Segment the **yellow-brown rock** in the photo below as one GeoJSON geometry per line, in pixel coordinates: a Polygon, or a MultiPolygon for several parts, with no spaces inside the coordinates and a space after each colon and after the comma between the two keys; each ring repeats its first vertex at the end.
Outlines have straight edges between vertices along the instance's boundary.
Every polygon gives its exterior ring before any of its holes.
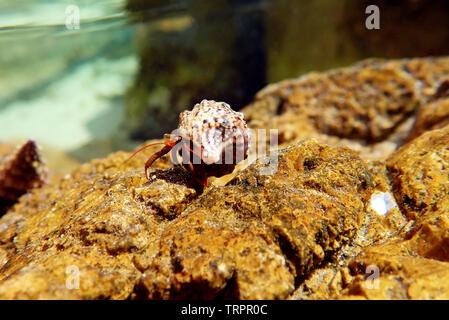
{"type": "Polygon", "coordinates": [[[389,171],[396,200],[408,218],[416,220],[420,216],[424,215],[441,199],[448,196],[449,190],[449,125],[444,128],[430,131],[411,141],[402,147],[392,155],[387,161],[387,166],[389,171]]]}
{"type": "Polygon", "coordinates": [[[300,280],[318,266],[334,265],[345,259],[343,252],[350,252],[359,230],[367,223],[364,203],[372,193],[370,173],[364,162],[350,149],[330,147],[310,140],[279,152],[277,172],[264,175],[267,164],[256,162],[240,173],[227,186],[211,186],[199,198],[196,190],[190,186],[191,180],[187,172],[176,168],[165,170],[154,169],[147,182],[141,170],[135,170],[143,156],[123,164],[129,154],[119,152],[103,160],[95,160],[81,167],[55,185],[47,185],[37,191],[23,197],[19,203],[0,220],[1,249],[3,260],[1,268],[0,297],[10,299],[31,298],[97,299],[148,298],[156,299],[229,297],[243,299],[285,299],[295,288],[300,280]],[[73,281],[73,269],[79,276],[79,289],[73,289],[66,281],[73,281]]]}
{"type": "Polygon", "coordinates": [[[384,160],[399,145],[405,140],[413,123],[411,117],[418,107],[430,99],[435,93],[440,85],[446,80],[449,73],[449,57],[440,58],[420,58],[388,61],[384,60],[366,60],[352,66],[323,73],[309,73],[297,79],[287,80],[268,86],[257,94],[254,102],[243,109],[250,127],[255,128],[271,128],[279,130],[279,141],[283,146],[307,138],[315,138],[328,144],[347,146],[357,150],[364,158],[384,160]]]}
{"type": "Polygon", "coordinates": [[[167,156],[157,161],[147,181],[142,168],[146,158],[158,148],[153,147],[129,160],[130,153],[117,152],[104,159],[96,159],[78,168],[64,178],[55,179],[22,195],[17,202],[0,220],[0,299],[226,299],[449,299],[449,127],[447,123],[447,76],[449,72],[449,57],[398,60],[394,61],[368,60],[350,67],[323,73],[315,73],[269,86],[258,94],[254,102],[243,110],[251,128],[278,129],[281,149],[246,166],[242,164],[232,175],[210,180],[210,186],[204,190],[197,189],[190,173],[178,167],[172,168],[167,156]]]}
{"type": "Polygon", "coordinates": [[[369,250],[361,256],[356,259],[352,266],[357,274],[352,282],[343,292],[340,298],[347,299],[361,298],[372,299],[449,299],[449,263],[440,261],[407,255],[393,254],[388,254],[384,253],[396,248],[396,246],[388,246],[386,247],[379,247],[376,251],[369,250]],[[375,274],[367,268],[369,266],[375,268],[379,268],[379,278],[368,278],[375,274]]]}
{"type": "Polygon", "coordinates": [[[353,280],[341,293],[339,298],[348,299],[358,298],[377,299],[449,299],[449,209],[449,154],[448,150],[449,142],[449,126],[427,132],[396,151],[388,160],[387,164],[391,173],[393,189],[397,200],[403,211],[411,220],[407,227],[386,242],[382,244],[364,249],[360,255],[350,262],[353,280]],[[374,278],[371,277],[374,269],[377,273],[374,278]],[[372,270],[366,271],[370,265],[372,270]]]}
{"type": "Polygon", "coordinates": [[[150,298],[213,298],[219,295],[242,299],[266,299],[285,298],[294,289],[297,282],[317,266],[336,262],[341,252],[351,245],[359,229],[365,222],[364,200],[371,192],[369,172],[362,160],[349,149],[333,148],[311,141],[286,149],[279,154],[278,170],[272,175],[264,175],[260,172],[266,165],[257,162],[239,174],[226,186],[213,188],[188,207],[181,216],[166,227],[161,237],[161,247],[157,255],[142,264],[146,270],[141,286],[150,298]]]}
{"type": "Polygon", "coordinates": [[[444,98],[433,101],[420,107],[417,112],[415,122],[409,137],[409,141],[417,137],[426,131],[441,128],[449,124],[449,98],[444,98]]]}
{"type": "MultiPolygon", "coordinates": [[[[99,159],[82,166],[56,184],[49,184],[23,196],[20,200],[0,221],[0,297],[7,299],[95,299],[103,298],[120,299],[130,297],[139,274],[133,263],[135,253],[156,246],[157,238],[167,220],[164,216],[165,206],[158,203],[155,198],[165,196],[155,196],[150,204],[145,201],[144,194],[160,194],[160,183],[165,183],[165,171],[154,169],[154,181],[147,182],[141,170],[134,170],[143,159],[142,155],[124,163],[129,155],[121,151],[105,159],[99,159]],[[78,289],[66,283],[79,274],[78,289]]],[[[173,196],[164,203],[173,207],[172,215],[183,210],[183,202],[187,203],[196,192],[181,182],[185,180],[185,172],[172,174],[181,185],[176,191],[165,190],[173,196]]],[[[166,164],[162,161],[158,163],[162,168],[166,164]]]]}

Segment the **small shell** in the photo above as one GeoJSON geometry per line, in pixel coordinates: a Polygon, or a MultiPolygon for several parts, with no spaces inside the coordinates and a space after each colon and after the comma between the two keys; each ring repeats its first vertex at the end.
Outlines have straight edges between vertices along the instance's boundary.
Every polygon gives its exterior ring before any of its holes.
{"type": "Polygon", "coordinates": [[[11,206],[16,202],[21,195],[33,188],[41,186],[45,181],[47,174],[47,170],[42,161],[38,147],[33,140],[29,140],[17,151],[4,159],[0,159],[2,164],[0,166],[0,217],[11,206]]]}
{"type": "Polygon", "coordinates": [[[243,113],[233,111],[227,103],[210,100],[204,100],[200,103],[195,105],[191,111],[185,111],[180,114],[180,120],[179,129],[182,135],[186,137],[201,146],[202,158],[203,162],[207,164],[217,163],[222,157],[225,151],[232,147],[243,155],[238,160],[242,160],[247,157],[248,146],[250,137],[243,113]]]}

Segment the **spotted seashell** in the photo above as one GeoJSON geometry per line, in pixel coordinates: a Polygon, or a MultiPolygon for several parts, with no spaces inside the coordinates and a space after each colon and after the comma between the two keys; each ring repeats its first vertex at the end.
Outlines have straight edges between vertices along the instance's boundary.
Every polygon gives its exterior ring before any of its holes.
{"type": "Polygon", "coordinates": [[[233,110],[227,103],[210,100],[204,100],[195,105],[191,111],[185,111],[180,114],[180,118],[179,129],[182,136],[189,139],[201,147],[201,159],[206,164],[214,164],[221,160],[224,162],[223,156],[227,150],[236,150],[238,156],[234,158],[235,164],[247,157],[248,147],[250,140],[247,125],[244,119],[244,114],[233,110]]]}

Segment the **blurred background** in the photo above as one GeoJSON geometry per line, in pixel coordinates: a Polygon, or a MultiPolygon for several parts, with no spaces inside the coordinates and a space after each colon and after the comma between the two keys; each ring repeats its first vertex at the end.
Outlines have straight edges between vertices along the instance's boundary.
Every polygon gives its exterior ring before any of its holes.
{"type": "Polygon", "coordinates": [[[0,0],[0,143],[19,144],[32,137],[39,144],[50,169],[67,172],[79,163],[104,156],[115,150],[131,150],[144,140],[161,137],[177,127],[178,114],[204,98],[227,101],[235,110],[251,102],[255,93],[269,83],[298,76],[310,71],[318,71],[345,66],[365,58],[398,58],[449,54],[449,0],[391,0],[387,1],[341,0],[106,0],[93,1],[81,0],[0,0]],[[366,7],[375,4],[380,9],[380,29],[368,30],[364,24],[367,18],[366,7]]]}

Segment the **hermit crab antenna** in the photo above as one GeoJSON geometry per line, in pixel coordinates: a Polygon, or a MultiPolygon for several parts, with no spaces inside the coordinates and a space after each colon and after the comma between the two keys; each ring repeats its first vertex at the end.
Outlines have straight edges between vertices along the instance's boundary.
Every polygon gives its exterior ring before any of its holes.
{"type": "Polygon", "coordinates": [[[167,144],[167,142],[161,142],[157,143],[153,143],[145,146],[139,149],[132,154],[125,162],[130,160],[132,158],[137,154],[142,151],[152,146],[156,145],[167,144]]]}
{"type": "Polygon", "coordinates": [[[200,154],[192,149],[184,142],[184,146],[189,150],[199,157],[201,160],[201,154],[200,154]]]}

